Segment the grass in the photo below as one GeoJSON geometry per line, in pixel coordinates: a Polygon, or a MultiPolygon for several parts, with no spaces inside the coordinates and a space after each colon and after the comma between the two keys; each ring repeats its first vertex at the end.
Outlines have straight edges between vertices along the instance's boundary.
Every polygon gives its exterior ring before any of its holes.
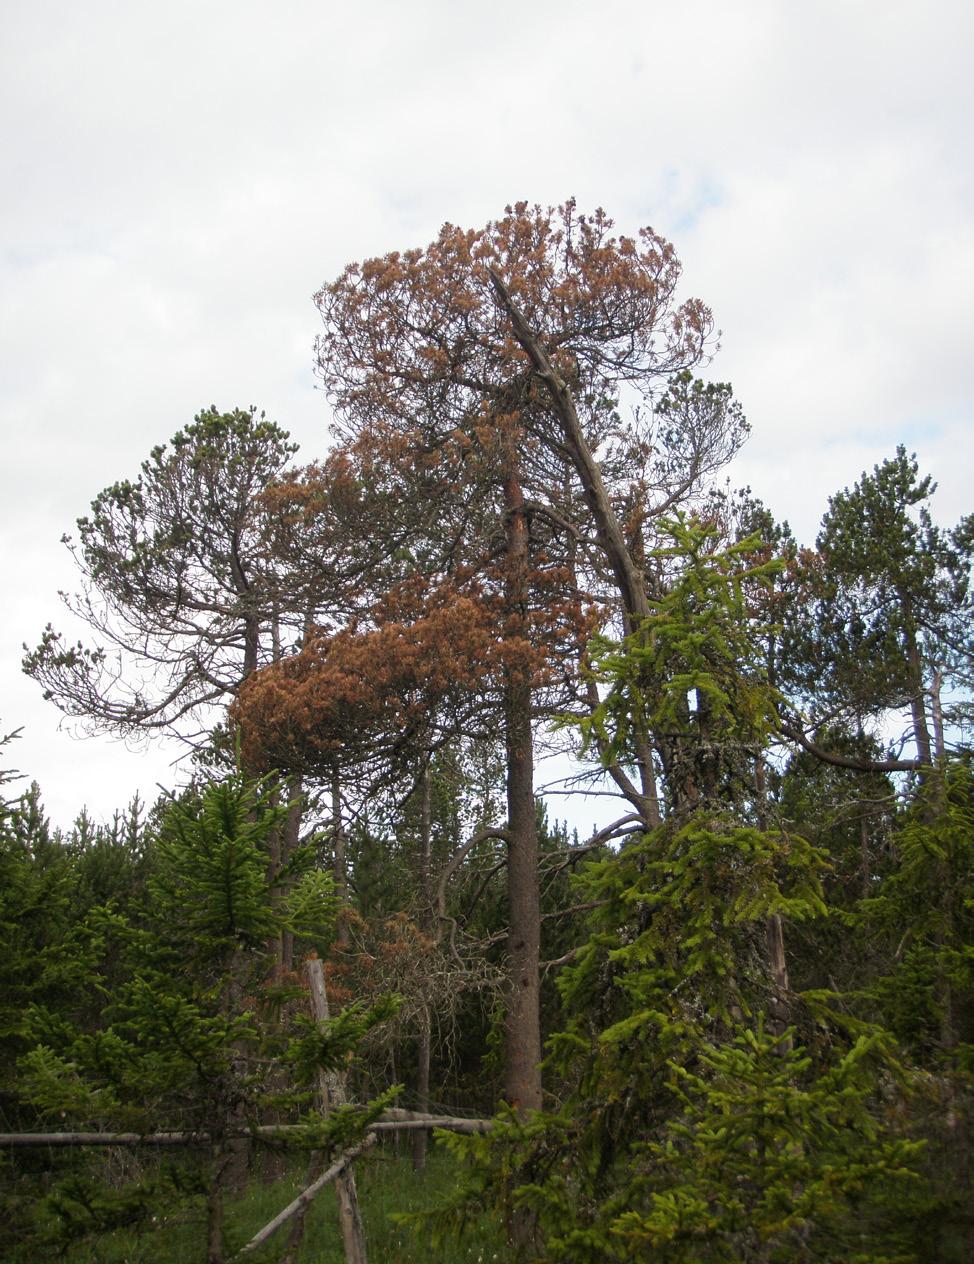
{"type": "MultiPolygon", "coordinates": [[[[399,1156],[390,1143],[356,1162],[356,1178],[370,1264],[486,1264],[506,1259],[503,1235],[498,1226],[484,1219],[468,1225],[459,1240],[436,1245],[426,1235],[392,1221],[393,1214],[428,1210],[442,1203],[455,1188],[456,1162],[445,1150],[432,1145],[425,1172],[413,1173],[406,1146],[399,1156]]],[[[76,1244],[58,1258],[72,1264],[202,1264],[205,1260],[205,1213],[201,1199],[188,1199],[140,1230],[119,1230],[76,1244]]],[[[239,1249],[251,1236],[289,1203],[302,1187],[305,1162],[301,1159],[284,1178],[271,1184],[254,1180],[240,1199],[227,1203],[227,1250],[239,1249]]],[[[344,1264],[333,1188],[327,1188],[315,1199],[309,1210],[298,1264],[344,1264]]],[[[256,1264],[268,1264],[281,1258],[290,1227],[285,1226],[257,1253],[246,1258],[256,1264]]]]}

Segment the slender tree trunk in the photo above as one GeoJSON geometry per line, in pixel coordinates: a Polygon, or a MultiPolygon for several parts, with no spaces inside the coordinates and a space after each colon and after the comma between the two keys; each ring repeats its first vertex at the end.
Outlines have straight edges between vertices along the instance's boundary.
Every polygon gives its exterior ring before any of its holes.
{"type": "MultiPolygon", "coordinates": [[[[291,775],[277,786],[276,795],[284,794],[290,806],[285,821],[274,828],[269,837],[268,879],[273,880],[290,859],[298,845],[302,815],[300,779],[291,775]]],[[[283,927],[268,942],[268,955],[272,963],[272,976],[279,980],[283,974],[293,969],[293,932],[283,927]]],[[[287,1169],[288,1157],[284,1150],[266,1149],[258,1154],[258,1168],[263,1184],[274,1184],[283,1179],[287,1169]]],[[[288,1073],[285,1067],[275,1066],[269,1070],[268,1089],[283,1092],[287,1086],[288,1073]]],[[[280,1109],[269,1108],[262,1114],[263,1122],[270,1124],[283,1122],[280,1109]]],[[[287,888],[278,887],[274,894],[275,902],[279,903],[286,898],[287,888]]],[[[268,1018],[275,1024],[281,1021],[280,1011],[275,1009],[268,1018]]]]}
{"type": "Polygon", "coordinates": [[[644,732],[637,732],[635,742],[640,778],[641,801],[646,805],[642,810],[647,827],[651,829],[658,827],[662,820],[651,742],[644,732]]]}
{"type": "MultiPolygon", "coordinates": [[[[539,1006],[540,912],[537,827],[533,776],[532,696],[528,665],[508,667],[505,695],[505,723],[508,821],[509,967],[510,971],[507,1004],[507,1058],[504,1089],[508,1101],[520,1112],[541,1109],[541,1054],[539,1006]]],[[[529,535],[522,490],[513,468],[505,478],[505,506],[507,513],[508,611],[522,615],[526,614],[529,535]]]]}
{"type": "Polygon", "coordinates": [[[256,670],[258,665],[260,638],[260,622],[254,615],[248,615],[245,620],[243,678],[247,678],[256,670]]]}
{"type": "MultiPolygon", "coordinates": [[[[281,864],[288,864],[299,845],[303,811],[302,798],[302,784],[300,778],[291,775],[286,782],[290,805],[284,827],[281,854],[281,864]]],[[[291,971],[294,967],[294,936],[292,931],[284,929],[281,938],[281,965],[283,971],[291,971]]]]}
{"type": "MultiPolygon", "coordinates": [[[[275,878],[283,865],[287,864],[299,843],[302,814],[302,786],[300,778],[292,774],[278,785],[277,794],[284,793],[290,806],[283,826],[275,828],[270,837],[269,878],[275,878]]],[[[278,972],[289,971],[293,968],[293,933],[286,929],[281,931],[274,948],[274,957],[278,972]]],[[[271,624],[273,663],[279,663],[282,657],[279,616],[275,609],[271,624]]],[[[278,898],[283,897],[287,892],[279,891],[278,898]]]]}
{"type": "Polygon", "coordinates": [[[773,1034],[779,1038],[778,1051],[782,1056],[791,1050],[791,1041],[781,1039],[790,1022],[789,981],[782,920],[779,914],[774,914],[768,919],[767,930],[768,956],[771,981],[773,988],[770,1009],[773,1022],[773,1034]]]}
{"type": "Polygon", "coordinates": [[[645,577],[638,569],[626,544],[623,530],[606,491],[598,464],[584,435],[569,387],[553,366],[546,352],[514,303],[499,273],[490,268],[490,273],[499,304],[510,319],[515,336],[530,360],[537,376],[544,382],[548,390],[554,412],[562,428],[564,445],[580,480],[584,497],[593,519],[601,548],[615,578],[626,617],[635,627],[649,615],[645,577]]]}
{"type": "MultiPolygon", "coordinates": [[[[253,1146],[247,1131],[247,1105],[237,1086],[244,1084],[250,1068],[247,1048],[244,1043],[235,1042],[233,1050],[233,1070],[228,1087],[231,1098],[226,1102],[224,1128],[228,1134],[222,1145],[223,1157],[219,1178],[220,1192],[241,1193],[248,1179],[253,1146]]],[[[226,980],[223,997],[224,1011],[231,1020],[245,1011],[247,959],[244,948],[237,947],[232,953],[226,967],[226,980]]]]}
{"type": "MultiPolygon", "coordinates": [[[[419,1037],[417,1054],[418,1062],[416,1086],[416,1110],[428,1114],[429,1104],[431,1050],[431,1035],[429,1015],[424,1013],[421,1020],[422,1025],[419,1037]]],[[[412,1146],[412,1165],[414,1171],[420,1171],[425,1169],[429,1135],[429,1131],[420,1129],[414,1132],[412,1146]]]]}
{"type": "Polygon", "coordinates": [[[540,900],[536,814],[533,789],[532,746],[530,719],[530,690],[512,685],[508,691],[507,751],[508,755],[507,792],[510,841],[508,856],[509,934],[510,971],[507,1008],[507,1060],[505,1087],[506,1099],[521,1112],[541,1108],[539,981],[540,937],[540,900]]]}
{"type": "MultiPolygon", "coordinates": [[[[583,497],[590,513],[603,554],[613,574],[620,597],[624,626],[628,632],[640,627],[649,614],[645,569],[633,555],[603,482],[600,469],[580,423],[570,388],[554,367],[547,353],[515,304],[499,273],[491,267],[490,273],[498,304],[509,318],[516,338],[527,355],[537,376],[546,385],[554,414],[561,428],[563,447],[581,483],[583,497]]],[[[620,768],[608,770],[628,798],[644,816],[648,829],[659,825],[661,817],[653,769],[652,748],[649,734],[636,734],[641,746],[639,751],[641,790],[637,791],[620,768]]]]}
{"type": "Polygon", "coordinates": [[[223,1238],[224,1216],[223,1186],[226,1157],[218,1152],[213,1165],[211,1180],[207,1196],[207,1264],[223,1264],[223,1238]]]}
{"type": "Polygon", "coordinates": [[[944,726],[941,695],[943,676],[941,668],[937,666],[933,673],[933,679],[930,691],[932,720],[934,729],[934,754],[939,761],[945,757],[945,749],[944,726]]]}
{"type": "MultiPolygon", "coordinates": [[[[771,986],[770,1010],[773,1034],[779,1038],[778,1053],[782,1056],[791,1051],[792,1041],[780,1039],[790,1023],[791,1011],[789,998],[790,988],[782,920],[779,914],[772,914],[766,925],[768,964],[771,986]]],[[[765,802],[766,785],[765,764],[760,752],[755,757],[755,797],[757,805],[758,826],[762,831],[767,829],[767,816],[765,802]]]]}
{"type": "Polygon", "coordinates": [[[861,899],[868,899],[872,891],[872,861],[869,843],[869,834],[866,814],[863,812],[860,817],[860,852],[861,874],[861,899]]]}
{"type": "MultiPolygon", "coordinates": [[[[431,784],[430,769],[427,761],[420,784],[420,873],[421,929],[428,934],[432,932],[432,908],[433,896],[431,884],[431,784]]],[[[429,1109],[431,1042],[430,1015],[424,1006],[417,1053],[416,1110],[426,1113],[429,1109]]],[[[429,1134],[425,1129],[414,1132],[412,1147],[412,1165],[416,1172],[425,1168],[429,1134]]]]}
{"type": "MultiPolygon", "coordinates": [[[[346,1264],[367,1264],[366,1247],[353,1170],[350,1165],[336,1177],[335,1185],[346,1264]]],[[[306,962],[312,1012],[317,1022],[324,1022],[330,1017],[322,963],[315,956],[306,962]]],[[[341,1076],[333,1073],[320,1072],[318,1090],[322,1113],[326,1114],[335,1106],[344,1103],[345,1091],[341,1076]]],[[[289,1238],[286,1258],[295,1259],[303,1232],[303,1209],[297,1217],[289,1238]]],[[[324,1169],[324,1163],[320,1156],[312,1156],[307,1184],[311,1184],[324,1169]]]]}
{"type": "Polygon", "coordinates": [[[926,768],[933,767],[932,746],[924,703],[925,693],[923,679],[923,664],[919,645],[916,625],[911,604],[902,594],[898,594],[902,605],[905,626],[906,652],[910,684],[910,703],[918,758],[926,768]]]}
{"type": "MultiPolygon", "coordinates": [[[[540,1014],[540,883],[538,869],[537,815],[534,796],[533,767],[532,698],[529,663],[520,664],[509,664],[505,686],[506,789],[508,814],[508,861],[507,868],[509,915],[506,1031],[505,1098],[520,1115],[542,1108],[540,1014]]],[[[504,486],[507,527],[507,611],[515,626],[526,621],[528,597],[529,528],[515,462],[511,459],[504,486]]],[[[534,1240],[536,1219],[532,1212],[519,1208],[512,1212],[507,1226],[509,1242],[520,1253],[528,1251],[534,1240]]]]}
{"type": "Polygon", "coordinates": [[[349,934],[344,912],[344,908],[348,900],[348,888],[346,850],[346,841],[341,806],[341,788],[337,762],[333,765],[331,781],[332,833],[333,841],[333,869],[337,892],[343,910],[339,915],[336,937],[336,942],[339,949],[346,947],[349,941],[349,934]]]}

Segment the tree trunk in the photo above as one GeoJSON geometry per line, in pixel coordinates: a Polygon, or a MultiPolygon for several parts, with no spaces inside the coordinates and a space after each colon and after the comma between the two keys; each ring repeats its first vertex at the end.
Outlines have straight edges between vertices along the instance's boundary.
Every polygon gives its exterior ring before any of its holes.
{"type": "MultiPolygon", "coordinates": [[[[792,1041],[781,1039],[789,1024],[791,1016],[790,989],[782,920],[779,914],[772,914],[766,925],[768,966],[771,985],[770,1016],[772,1021],[771,1032],[780,1039],[776,1050],[781,1057],[791,1051],[792,1041]]],[[[766,768],[763,756],[759,751],[754,760],[755,795],[757,807],[758,827],[763,831],[767,829],[766,795],[766,768]]]]}
{"type": "MultiPolygon", "coordinates": [[[[431,785],[430,770],[428,762],[423,771],[420,786],[420,863],[419,875],[421,912],[420,928],[427,933],[432,933],[431,841],[431,785]]],[[[431,1038],[429,1013],[424,1006],[417,1052],[416,1109],[425,1114],[429,1109],[431,1038]]],[[[419,1130],[414,1134],[412,1146],[412,1164],[415,1172],[425,1168],[429,1134],[426,1130],[419,1130]]]]}
{"type": "Polygon", "coordinates": [[[943,681],[943,672],[939,666],[934,669],[932,685],[930,691],[931,709],[934,731],[934,754],[938,761],[943,760],[945,756],[945,747],[944,726],[941,694],[943,681]]]}
{"type": "Polygon", "coordinates": [[[257,670],[259,658],[260,636],[260,622],[254,615],[246,615],[244,623],[244,658],[242,674],[244,680],[257,670]]]}
{"type": "Polygon", "coordinates": [[[932,746],[924,702],[923,664],[918,639],[916,624],[911,603],[904,595],[899,593],[904,618],[905,644],[910,685],[910,703],[918,758],[925,769],[933,766],[932,746]]]}
{"type": "MultiPolygon", "coordinates": [[[[233,1048],[233,1072],[228,1087],[231,1097],[226,1103],[226,1114],[223,1127],[227,1135],[223,1147],[224,1152],[219,1179],[222,1192],[238,1194],[243,1191],[248,1179],[253,1146],[248,1133],[247,1106],[239,1087],[244,1083],[250,1070],[249,1057],[245,1042],[235,1042],[233,1048]]],[[[223,1009],[228,1018],[233,1019],[245,1011],[247,961],[244,948],[237,947],[232,953],[227,964],[223,997],[223,1009]]]]}
{"type": "MultiPolygon", "coordinates": [[[[303,811],[302,796],[302,784],[300,778],[292,776],[287,779],[286,786],[290,805],[283,832],[283,843],[281,851],[281,863],[286,865],[291,859],[299,845],[303,811]]],[[[292,930],[284,929],[281,936],[281,966],[283,971],[290,972],[294,967],[294,936],[292,930]]]]}
{"type": "Polygon", "coordinates": [[[649,614],[645,577],[634,563],[618,518],[613,509],[601,476],[601,472],[583,432],[569,387],[557,371],[537,338],[514,303],[499,273],[490,268],[491,278],[499,304],[509,317],[515,336],[527,355],[537,375],[546,384],[555,414],[562,428],[562,440],[582,485],[583,494],[593,519],[601,548],[612,571],[621,597],[628,630],[640,624],[649,614]]]}
{"type": "MultiPolygon", "coordinates": [[[[506,1049],[504,1091],[507,1102],[522,1116],[542,1106],[540,1015],[540,890],[536,810],[533,777],[532,695],[529,662],[507,666],[505,688],[506,787],[508,815],[508,979],[506,1011],[506,1049]]],[[[507,527],[507,612],[516,628],[526,622],[528,598],[529,530],[522,492],[513,457],[504,480],[507,527]]],[[[520,1253],[529,1250],[534,1239],[536,1218],[528,1209],[513,1210],[507,1226],[509,1242],[520,1253]]]]}
{"type": "MultiPolygon", "coordinates": [[[[347,1264],[367,1264],[365,1240],[357,1196],[354,1174],[350,1166],[344,1169],[334,1181],[339,1212],[339,1221],[347,1264]]],[[[306,962],[312,1012],[318,1022],[326,1022],[330,1015],[321,960],[315,957],[306,962]]],[[[333,1107],[344,1103],[346,1097],[341,1075],[321,1071],[319,1075],[318,1091],[322,1113],[327,1114],[333,1107]]],[[[295,1225],[288,1244],[288,1254],[295,1254],[303,1228],[303,1215],[301,1226],[295,1225]]],[[[311,1177],[309,1184],[318,1176],[316,1171],[311,1177]]],[[[312,1167],[317,1162],[313,1156],[312,1167]]]]}
{"type": "Polygon", "coordinates": [[[348,900],[348,884],[344,826],[342,818],[339,770],[336,762],[332,769],[331,792],[333,854],[333,869],[337,892],[341,906],[336,935],[336,944],[339,949],[346,947],[349,941],[349,933],[344,911],[348,900]]]}
{"type": "Polygon", "coordinates": [[[791,1050],[791,1040],[782,1039],[790,1021],[789,980],[783,932],[783,924],[780,915],[774,913],[767,921],[767,935],[769,967],[772,990],[770,1009],[772,1021],[772,1033],[780,1039],[776,1050],[782,1056],[791,1050]]]}
{"type": "MultiPolygon", "coordinates": [[[[300,778],[291,775],[278,785],[276,795],[284,793],[290,806],[285,821],[274,828],[269,837],[270,852],[267,877],[274,879],[291,858],[299,843],[302,811],[300,778]]],[[[282,927],[271,939],[268,945],[268,954],[272,962],[272,975],[278,981],[293,969],[294,937],[292,930],[282,927]]],[[[267,1149],[257,1155],[260,1178],[264,1184],[275,1184],[285,1176],[288,1165],[288,1156],[283,1150],[267,1149]]],[[[270,1068],[267,1087],[272,1091],[284,1093],[287,1087],[289,1071],[280,1065],[270,1068]]],[[[265,1123],[272,1124],[282,1121],[281,1111],[275,1108],[267,1108],[262,1116],[265,1123]]],[[[275,902],[278,906],[286,899],[290,883],[277,887],[274,896],[275,902]]],[[[268,1020],[278,1025],[281,1020],[280,1010],[272,1009],[268,1020]]]]}
{"type": "MultiPolygon", "coordinates": [[[[424,1014],[418,1044],[417,1056],[418,1060],[416,1088],[416,1110],[427,1114],[429,1108],[430,1069],[431,1055],[431,1034],[428,1014],[424,1014]]],[[[418,1130],[414,1133],[412,1145],[412,1165],[414,1171],[420,1171],[425,1169],[429,1135],[429,1130],[418,1130]]]]}
{"type": "MultiPolygon", "coordinates": [[[[505,1077],[505,1097],[520,1113],[541,1108],[541,1051],[539,1006],[540,912],[537,827],[533,780],[532,697],[528,663],[508,667],[505,694],[506,781],[508,814],[509,974],[507,1005],[507,1053],[505,1077]]],[[[514,470],[509,470],[505,479],[505,506],[507,513],[508,611],[522,616],[526,613],[529,533],[520,483],[514,470]]]]}
{"type": "Polygon", "coordinates": [[[226,1156],[217,1153],[213,1167],[209,1189],[207,1195],[207,1264],[223,1264],[223,1238],[224,1216],[223,1185],[226,1156]]]}

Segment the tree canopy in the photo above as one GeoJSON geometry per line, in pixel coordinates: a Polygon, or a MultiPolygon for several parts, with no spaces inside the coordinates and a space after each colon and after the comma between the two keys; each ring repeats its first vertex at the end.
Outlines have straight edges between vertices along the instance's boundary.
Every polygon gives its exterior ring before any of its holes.
{"type": "MultiPolygon", "coordinates": [[[[569,201],[554,209],[518,203],[477,231],[446,225],[431,244],[352,264],[314,296],[323,321],[314,366],[336,410],[332,449],[301,467],[286,433],[255,410],[205,410],[145,460],[138,476],[100,492],[71,544],[81,589],[68,603],[95,639],[70,646],[50,627],[24,666],[61,710],[88,728],[126,735],[176,734],[200,748],[194,781],[147,812],[137,803],[105,827],[82,814],[68,830],[50,827],[37,786],[0,804],[0,924],[10,945],[0,968],[0,1111],[22,1133],[48,1126],[178,1139],[195,1157],[111,1173],[84,1154],[45,1164],[24,1145],[2,1171],[9,1250],[35,1252],[149,1220],[160,1201],[205,1199],[210,1264],[244,1245],[231,1208],[259,1143],[282,1148],[263,1168],[278,1174],[291,1149],[312,1150],[309,1191],[365,1152],[368,1130],[414,1128],[413,1163],[422,1167],[432,1114],[472,1134],[452,1140],[453,1193],[423,1221],[436,1235],[483,1213],[506,1239],[509,1258],[574,1261],[959,1261],[970,1257],[974,1032],[970,581],[974,516],[944,527],[934,512],[935,485],[904,447],[831,497],[815,542],[803,544],[751,494],[720,483],[749,430],[730,385],[695,377],[716,347],[710,309],[681,295],[675,248],[649,227],[630,237],[569,201]],[[556,751],[570,784],[605,797],[605,823],[585,839],[549,815],[539,790],[541,758],[556,751]]],[[[345,1226],[355,1221],[353,1179],[338,1185],[345,1226]]]]}

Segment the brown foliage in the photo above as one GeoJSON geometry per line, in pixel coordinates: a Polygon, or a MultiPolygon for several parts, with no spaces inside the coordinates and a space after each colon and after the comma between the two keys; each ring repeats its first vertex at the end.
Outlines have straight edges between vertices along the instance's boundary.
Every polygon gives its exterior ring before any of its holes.
{"type": "MultiPolygon", "coordinates": [[[[313,636],[299,653],[259,672],[243,685],[231,713],[241,737],[242,755],[248,767],[320,772],[338,761],[345,765],[392,757],[422,733],[427,741],[432,727],[456,730],[500,693],[505,679],[515,676],[543,684],[555,678],[555,659],[546,655],[543,633],[549,633],[553,622],[563,637],[564,631],[550,607],[536,613],[544,628],[535,628],[533,616],[505,611],[500,596],[489,596],[473,578],[433,585],[415,576],[390,591],[374,608],[375,627],[313,636]]],[[[561,615],[580,643],[587,637],[591,624],[566,602],[561,615]]]]}
{"type": "Polygon", "coordinates": [[[557,367],[583,396],[601,397],[607,385],[675,372],[699,360],[712,330],[711,312],[698,300],[673,302],[681,267],[672,246],[650,228],[641,228],[637,239],[612,236],[613,221],[600,209],[586,217],[571,200],[556,209],[517,203],[500,219],[475,232],[447,224],[427,249],[393,253],[349,266],[339,279],[314,296],[326,324],[317,346],[319,370],[327,388],[358,433],[382,419],[438,418],[472,436],[480,427],[490,434],[504,405],[529,408],[538,398],[526,355],[494,300],[488,269],[496,267],[525,318],[545,344],[557,367]]]}
{"type": "Polygon", "coordinates": [[[501,493],[513,476],[528,507],[531,549],[544,548],[552,563],[564,566],[570,583],[598,589],[612,580],[580,479],[577,452],[567,437],[552,388],[515,329],[514,308],[572,399],[588,448],[608,465],[614,511],[625,522],[634,550],[648,513],[671,511],[737,444],[724,438],[727,402],[722,395],[678,391],[656,426],[653,410],[624,421],[616,410],[623,385],[656,399],[662,378],[668,381],[702,359],[714,329],[709,309],[696,298],[678,304],[675,294],[681,271],[673,246],[648,227],[631,237],[613,235],[613,222],[601,209],[585,216],[571,200],[556,209],[519,203],[478,231],[447,224],[430,246],[354,263],[315,296],[325,327],[317,342],[318,371],[338,410],[337,432],[377,484],[390,489],[419,521],[430,510],[426,534],[437,566],[480,565],[497,543],[510,504],[501,493]]]}

